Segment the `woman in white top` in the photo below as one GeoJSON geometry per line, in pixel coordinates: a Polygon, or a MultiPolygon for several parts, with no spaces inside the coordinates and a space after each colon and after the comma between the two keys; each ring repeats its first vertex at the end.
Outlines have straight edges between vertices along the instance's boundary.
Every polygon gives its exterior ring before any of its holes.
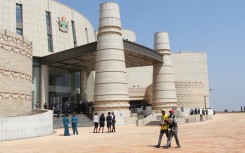
{"type": "Polygon", "coordinates": [[[97,133],[98,126],[99,120],[99,118],[96,112],[93,119],[94,125],[94,129],[93,133],[97,133]]]}

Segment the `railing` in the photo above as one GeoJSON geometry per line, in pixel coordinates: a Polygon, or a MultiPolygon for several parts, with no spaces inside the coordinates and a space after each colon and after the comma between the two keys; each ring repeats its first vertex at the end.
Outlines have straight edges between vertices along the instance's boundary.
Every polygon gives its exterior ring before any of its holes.
{"type": "Polygon", "coordinates": [[[155,51],[154,50],[136,43],[124,40],[124,49],[126,50],[130,50],[134,52],[138,52],[136,53],[141,54],[145,56],[148,56],[160,62],[163,62],[163,55],[155,51]]]}

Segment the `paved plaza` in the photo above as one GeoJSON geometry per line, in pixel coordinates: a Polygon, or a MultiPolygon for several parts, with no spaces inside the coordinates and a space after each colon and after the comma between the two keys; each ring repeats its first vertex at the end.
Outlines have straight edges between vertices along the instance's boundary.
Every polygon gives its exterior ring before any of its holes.
{"type": "MultiPolygon", "coordinates": [[[[117,127],[117,133],[92,133],[93,127],[79,127],[79,135],[67,137],[63,137],[63,129],[55,129],[55,133],[49,136],[20,140],[0,142],[0,153],[77,153],[91,153],[95,152],[100,153],[157,153],[163,152],[168,153],[178,152],[182,153],[187,152],[191,153],[195,152],[202,153],[240,153],[245,152],[244,143],[245,145],[245,113],[229,113],[225,114],[216,114],[214,119],[208,121],[195,123],[185,124],[179,126],[179,137],[182,148],[176,148],[175,142],[172,142],[172,148],[169,149],[157,148],[152,147],[157,143],[159,132],[159,126],[137,126],[117,127]]],[[[166,139],[164,136],[163,139],[165,145],[166,139]]]]}

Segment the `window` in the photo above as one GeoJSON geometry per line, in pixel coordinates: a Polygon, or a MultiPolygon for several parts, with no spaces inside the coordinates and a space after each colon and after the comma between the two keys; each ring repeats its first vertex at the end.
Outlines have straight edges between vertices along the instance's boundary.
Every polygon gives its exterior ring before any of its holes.
{"type": "Polygon", "coordinates": [[[46,10],[46,23],[48,31],[50,28],[51,30],[51,17],[50,12],[47,12],[46,10]]]}
{"type": "Polygon", "coordinates": [[[18,28],[17,27],[16,32],[17,34],[22,35],[23,35],[23,30],[18,28]]]}
{"type": "Polygon", "coordinates": [[[74,47],[77,47],[76,34],[75,25],[74,21],[71,21],[72,26],[73,38],[74,47]]]}
{"type": "Polygon", "coordinates": [[[48,34],[47,37],[48,35],[48,48],[49,52],[53,52],[53,48],[52,35],[48,34]]]}
{"type": "Polygon", "coordinates": [[[87,28],[85,28],[86,37],[87,41],[87,43],[89,43],[89,39],[88,32],[87,28]]]}
{"type": "Polygon", "coordinates": [[[20,4],[16,4],[16,22],[18,23],[22,23],[22,5],[20,4]]]}

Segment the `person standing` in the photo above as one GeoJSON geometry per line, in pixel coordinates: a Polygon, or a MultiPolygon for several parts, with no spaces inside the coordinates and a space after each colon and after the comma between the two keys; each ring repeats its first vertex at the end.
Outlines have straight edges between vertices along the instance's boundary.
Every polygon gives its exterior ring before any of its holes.
{"type": "Polygon", "coordinates": [[[112,117],[110,112],[108,112],[108,114],[106,118],[107,124],[108,133],[112,132],[111,131],[112,117]]]}
{"type": "Polygon", "coordinates": [[[203,107],[202,111],[202,115],[206,116],[205,115],[205,111],[203,107]]]}
{"type": "Polygon", "coordinates": [[[93,133],[97,132],[95,133],[97,133],[98,126],[99,118],[96,112],[93,119],[94,125],[94,129],[93,133]]]}
{"type": "Polygon", "coordinates": [[[47,103],[44,104],[44,109],[47,109],[47,103]]]}
{"type": "Polygon", "coordinates": [[[98,133],[99,133],[101,128],[102,128],[102,134],[104,130],[104,126],[105,120],[104,113],[102,113],[99,119],[99,123],[100,125],[98,133]]]}
{"type": "Polygon", "coordinates": [[[181,146],[179,142],[178,135],[178,130],[177,119],[175,115],[174,116],[174,111],[172,108],[169,112],[170,114],[168,118],[169,118],[169,135],[167,143],[165,147],[167,150],[171,145],[171,141],[173,137],[174,136],[177,146],[177,148],[180,148],[181,146]]]}
{"type": "Polygon", "coordinates": [[[78,122],[78,118],[76,114],[76,111],[75,113],[74,111],[73,116],[71,119],[73,132],[74,136],[76,133],[78,136],[78,128],[77,130],[78,122]]]}
{"type": "Polygon", "coordinates": [[[164,114],[166,113],[166,110],[164,108],[160,111],[162,112],[161,120],[159,125],[161,126],[160,131],[160,133],[158,143],[155,147],[158,148],[160,148],[161,143],[163,135],[165,134],[168,140],[168,115],[164,114]]]}
{"type": "Polygon", "coordinates": [[[61,105],[58,103],[55,108],[55,110],[57,114],[57,118],[61,117],[60,116],[61,110],[61,105]]]}
{"type": "Polygon", "coordinates": [[[70,114],[66,113],[63,119],[64,132],[64,136],[70,136],[69,130],[70,122],[68,117],[69,115],[70,114]]]}
{"type": "Polygon", "coordinates": [[[115,129],[115,125],[116,121],[114,112],[112,112],[112,128],[111,132],[116,132],[115,129]]]}

